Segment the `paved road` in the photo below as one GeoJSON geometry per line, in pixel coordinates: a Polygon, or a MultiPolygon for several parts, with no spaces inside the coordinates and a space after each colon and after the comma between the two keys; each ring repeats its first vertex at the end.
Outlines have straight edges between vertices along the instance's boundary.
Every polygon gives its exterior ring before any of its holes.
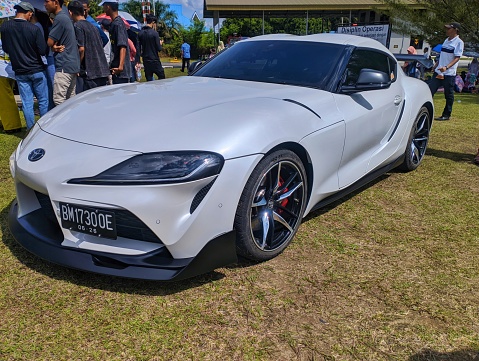
{"type": "Polygon", "coordinates": [[[162,64],[164,68],[181,68],[182,64],[181,62],[163,62],[162,60],[162,64]]]}

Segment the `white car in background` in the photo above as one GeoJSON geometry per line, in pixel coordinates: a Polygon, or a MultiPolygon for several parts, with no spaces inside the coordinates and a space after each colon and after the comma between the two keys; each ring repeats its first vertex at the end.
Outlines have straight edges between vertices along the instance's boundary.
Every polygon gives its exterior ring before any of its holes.
{"type": "Polygon", "coordinates": [[[17,194],[9,215],[9,226],[16,240],[31,252],[51,262],[86,271],[133,278],[167,280],[187,278],[236,261],[238,255],[256,261],[264,261],[279,255],[292,240],[304,216],[396,167],[409,171],[418,167],[424,156],[432,123],[433,103],[429,89],[424,82],[405,76],[391,53],[377,41],[361,37],[333,34],[305,36],[272,35],[243,40],[196,69],[191,76],[146,83],[102,87],[78,95],[47,113],[20,144],[10,160],[17,194]]]}

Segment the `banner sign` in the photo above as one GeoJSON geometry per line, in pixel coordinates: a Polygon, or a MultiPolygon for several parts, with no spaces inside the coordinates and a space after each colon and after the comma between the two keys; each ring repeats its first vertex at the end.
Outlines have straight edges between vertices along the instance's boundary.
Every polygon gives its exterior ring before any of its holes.
{"type": "Polygon", "coordinates": [[[338,27],[337,33],[342,34],[358,35],[359,36],[366,37],[374,39],[378,41],[382,44],[387,47],[388,45],[389,24],[383,24],[379,25],[374,25],[352,26],[348,26],[344,27],[342,26],[338,27]]]}

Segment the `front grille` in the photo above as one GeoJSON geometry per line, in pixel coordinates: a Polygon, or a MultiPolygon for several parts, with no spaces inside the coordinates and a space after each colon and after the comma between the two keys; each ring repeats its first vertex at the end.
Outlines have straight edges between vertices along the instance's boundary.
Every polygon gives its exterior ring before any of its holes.
{"type": "MultiPolygon", "coordinates": [[[[130,212],[126,210],[101,209],[115,214],[117,232],[117,236],[121,237],[143,241],[163,244],[161,241],[140,219],[130,212]]],[[[51,201],[50,200],[49,196],[35,191],[35,193],[44,213],[48,220],[57,224],[58,224],[51,201]]]]}

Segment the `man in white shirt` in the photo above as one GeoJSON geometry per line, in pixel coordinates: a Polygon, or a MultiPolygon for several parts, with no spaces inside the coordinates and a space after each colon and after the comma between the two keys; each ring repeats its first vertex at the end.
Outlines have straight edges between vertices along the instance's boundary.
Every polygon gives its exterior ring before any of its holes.
{"type": "Polygon", "coordinates": [[[452,22],[445,25],[447,38],[443,43],[439,59],[439,61],[433,66],[434,74],[429,85],[432,94],[433,96],[440,87],[444,87],[444,93],[446,101],[446,104],[442,113],[441,117],[434,118],[435,120],[444,121],[449,119],[451,115],[454,102],[454,88],[456,73],[459,61],[464,49],[464,43],[459,37],[459,33],[461,26],[458,22],[452,22]]]}

